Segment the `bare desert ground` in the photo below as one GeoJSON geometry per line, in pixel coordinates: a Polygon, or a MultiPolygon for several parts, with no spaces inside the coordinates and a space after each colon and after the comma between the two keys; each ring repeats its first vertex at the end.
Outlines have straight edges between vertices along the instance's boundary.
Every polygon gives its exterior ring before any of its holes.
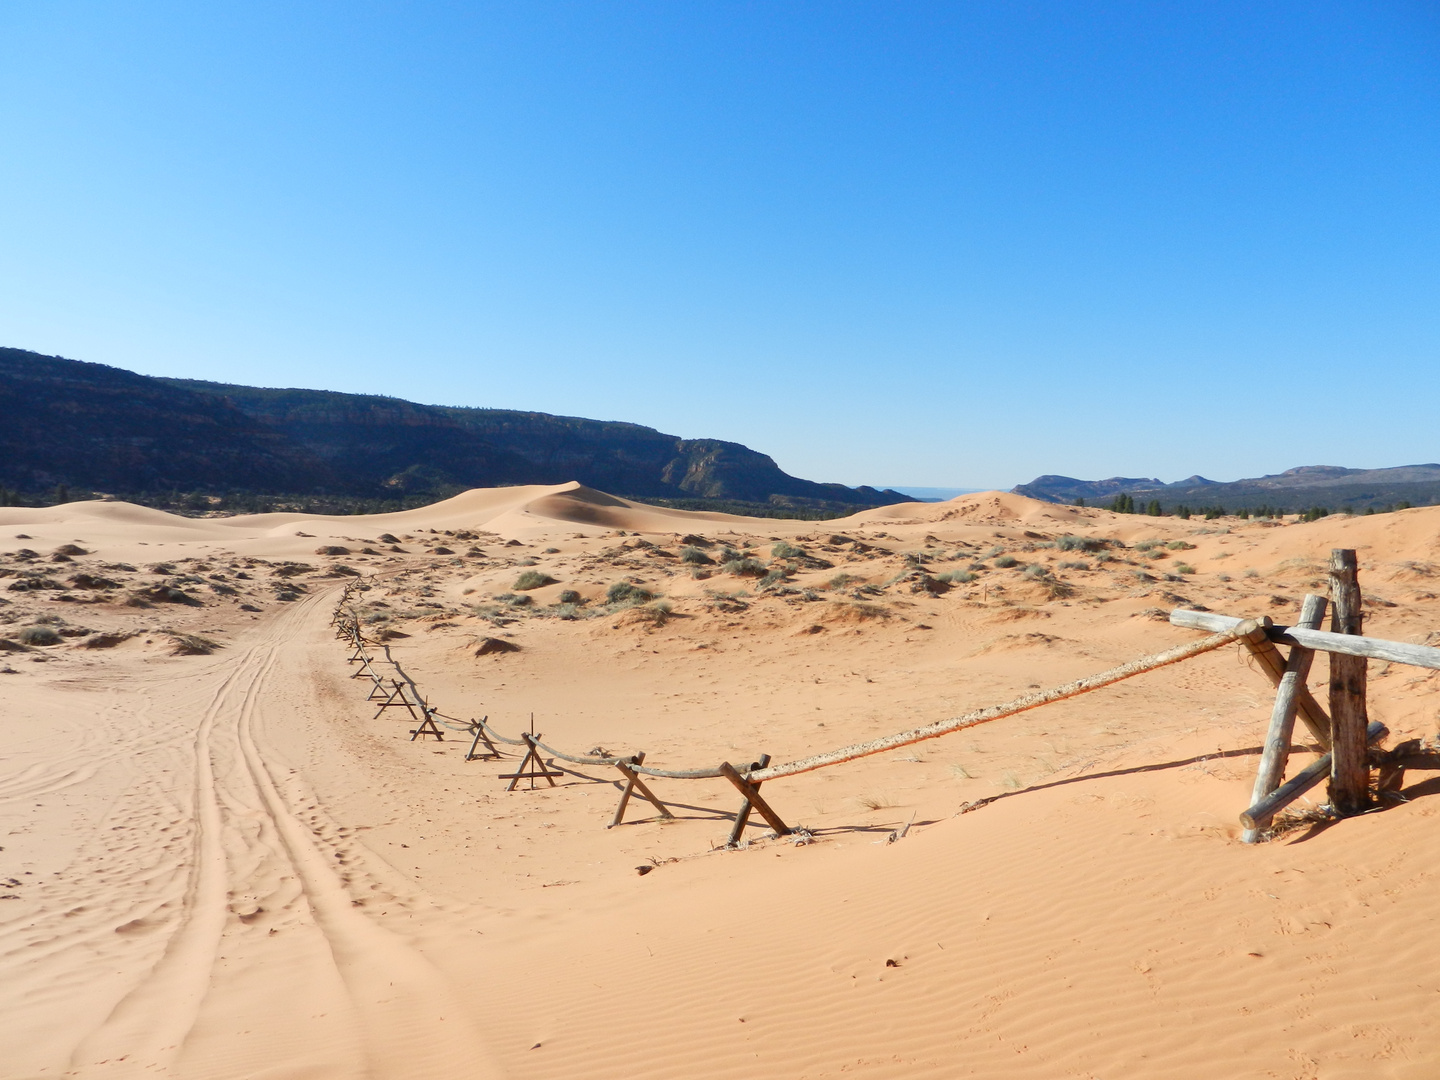
{"type": "MultiPolygon", "coordinates": [[[[1122,516],[990,493],[812,523],[663,511],[572,486],[478,490],[421,510],[372,518],[258,517],[187,519],[112,501],[0,512],[0,1077],[531,1078],[1430,1078],[1440,1073],[1440,781],[1412,773],[1402,802],[1334,825],[1291,814],[1266,844],[1238,841],[1273,689],[1236,645],[1089,695],[907,748],[767,784],[763,791],[797,834],[775,839],[757,815],[738,850],[723,846],[739,796],[724,780],[652,782],[677,817],[666,822],[640,801],[613,830],[617,771],[566,765],[559,786],[504,791],[517,760],[465,761],[470,717],[580,753],[645,751],[647,764],[679,769],[800,756],[942,719],[1201,637],[1165,621],[1175,606],[1292,621],[1305,592],[1322,591],[1330,548],[1358,548],[1371,635],[1427,644],[1440,628],[1440,508],[1289,524],[1122,516]],[[403,710],[376,715],[331,624],[337,602],[354,583],[357,615],[450,722],[444,740],[412,740],[403,710]]],[[[1371,663],[1371,713],[1398,738],[1436,736],[1435,672],[1371,663]]],[[[1327,671],[1321,658],[1310,682],[1323,702],[1327,671]]]]}

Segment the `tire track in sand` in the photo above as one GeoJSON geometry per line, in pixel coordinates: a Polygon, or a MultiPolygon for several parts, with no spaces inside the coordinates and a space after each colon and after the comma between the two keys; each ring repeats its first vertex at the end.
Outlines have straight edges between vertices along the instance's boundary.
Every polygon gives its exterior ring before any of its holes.
{"type": "MultiPolygon", "coordinates": [[[[318,983],[340,984],[346,1000],[336,1006],[352,1016],[348,1028],[361,1044],[364,1074],[385,1080],[481,1078],[500,1074],[445,975],[419,952],[361,912],[357,893],[376,887],[352,862],[341,878],[320,839],[286,801],[254,726],[287,641],[305,631],[305,615],[323,598],[317,597],[290,610],[272,626],[263,641],[245,652],[213,694],[194,738],[194,816],[193,864],[183,918],[148,977],[119,1003],[104,1024],[81,1043],[71,1062],[79,1076],[103,1072],[106,1077],[182,1075],[189,1071],[179,1059],[207,999],[224,990],[225,973],[217,965],[223,938],[247,930],[231,911],[230,896],[244,891],[242,879],[264,874],[291,879],[301,895],[297,913],[323,938],[324,950],[311,950],[309,964],[327,950],[331,972],[316,972],[318,983]],[[249,836],[250,868],[237,872],[226,852],[227,830],[233,847],[235,835],[249,836]]],[[[276,938],[250,936],[252,952],[274,951],[276,938]]]]}

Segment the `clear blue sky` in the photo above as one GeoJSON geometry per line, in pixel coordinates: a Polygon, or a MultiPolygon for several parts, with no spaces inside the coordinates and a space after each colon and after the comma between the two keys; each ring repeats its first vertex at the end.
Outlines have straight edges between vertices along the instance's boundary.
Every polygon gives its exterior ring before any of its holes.
{"type": "Polygon", "coordinates": [[[423,402],[530,409],[640,422],[675,434],[739,439],[812,480],[958,487],[1009,486],[1044,472],[1237,478],[1309,463],[1379,466],[1440,459],[1440,10],[1436,2],[734,3],[181,3],[9,0],[0,15],[0,342],[159,374],[391,394],[423,402]]]}

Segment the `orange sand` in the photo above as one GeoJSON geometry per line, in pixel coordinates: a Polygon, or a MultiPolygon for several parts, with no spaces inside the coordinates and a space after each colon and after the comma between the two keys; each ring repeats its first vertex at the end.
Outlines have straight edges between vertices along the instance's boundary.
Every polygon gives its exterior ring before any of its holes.
{"type": "MultiPolygon", "coordinates": [[[[1285,526],[1119,516],[990,493],[823,522],[772,521],[660,510],[572,486],[475,491],[426,509],[365,519],[275,515],[195,521],[115,502],[0,511],[0,638],[48,615],[62,642],[0,655],[0,1077],[1029,1077],[1426,1078],[1440,1074],[1435,878],[1440,780],[1412,774],[1401,805],[1329,827],[1296,826],[1262,846],[1237,842],[1272,691],[1236,648],[989,726],[765,786],[775,809],[813,841],[771,840],[757,815],[741,851],[719,850],[738,797],[723,781],[653,781],[678,818],[663,824],[639,800],[612,831],[617,776],[577,766],[556,788],[506,793],[496,777],[516,762],[464,762],[468,738],[409,742],[409,719],[374,715],[328,623],[348,567],[374,577],[361,611],[442,712],[516,732],[533,720],[548,742],[575,750],[643,751],[661,768],[788,758],[958,714],[1198,637],[1163,621],[1176,605],[1291,619],[1305,591],[1321,591],[1330,548],[1358,547],[1373,635],[1428,642],[1440,608],[1440,508],[1285,526]],[[700,580],[678,556],[686,533],[770,560],[781,539],[834,566],[801,564],[781,596],[717,570],[700,580]],[[663,595],[671,609],[546,618],[569,588],[591,613],[621,579],[663,595]],[[908,552],[933,576],[981,562],[989,569],[935,597],[904,577],[908,552]],[[554,579],[526,609],[498,603],[530,561],[554,579]],[[1110,562],[1045,545],[1066,534],[1123,541],[1110,562]],[[63,581],[80,572],[111,579],[115,588],[8,589],[27,575],[63,581]],[[201,603],[127,606],[124,598],[168,580],[201,603]],[[211,655],[178,655],[172,630],[220,644],[211,655]],[[1155,559],[1134,545],[1153,538],[1196,545],[1155,559]],[[485,636],[510,639],[521,651],[476,657],[485,636]],[[133,633],[109,649],[85,647],[99,633],[133,633]],[[57,564],[50,553],[73,542],[86,552],[57,564]],[[998,547],[1019,565],[992,569],[998,547]]],[[[1435,735],[1434,672],[1372,664],[1372,713],[1399,737],[1435,735]]],[[[1311,687],[1325,700],[1323,659],[1311,687]]]]}

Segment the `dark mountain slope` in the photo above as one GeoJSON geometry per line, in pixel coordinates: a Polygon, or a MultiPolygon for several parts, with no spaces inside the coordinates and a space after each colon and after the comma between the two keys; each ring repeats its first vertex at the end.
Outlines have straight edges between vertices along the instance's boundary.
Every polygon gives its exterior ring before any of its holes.
{"type": "Polygon", "coordinates": [[[326,464],[278,431],[250,417],[222,399],[178,388],[120,369],[0,347],[0,483],[24,491],[43,491],[61,484],[125,492],[180,490],[224,486],[270,491],[323,490],[335,481],[326,464]]]}
{"type": "Polygon", "coordinates": [[[218,396],[249,415],[276,428],[347,476],[365,476],[400,489],[490,486],[509,483],[562,483],[574,479],[594,488],[639,497],[720,499],[763,502],[785,499],[867,505],[909,501],[898,493],[812,482],[787,475],[768,457],[740,444],[718,440],[685,440],[636,424],[518,411],[419,405],[393,398],[294,389],[276,390],[183,380],[166,380],[178,387],[218,396]]]}
{"type": "Polygon", "coordinates": [[[818,509],[855,508],[909,500],[897,492],[812,482],[787,475],[768,457],[737,443],[714,440],[685,440],[639,425],[516,411],[427,406],[392,398],[296,389],[266,389],[187,380],[153,378],[98,365],[6,348],[0,351],[0,407],[8,421],[0,438],[0,483],[31,492],[63,485],[129,494],[176,490],[298,496],[335,495],[364,499],[447,495],[468,487],[579,481],[590,487],[641,498],[718,500],[818,509]]]}

